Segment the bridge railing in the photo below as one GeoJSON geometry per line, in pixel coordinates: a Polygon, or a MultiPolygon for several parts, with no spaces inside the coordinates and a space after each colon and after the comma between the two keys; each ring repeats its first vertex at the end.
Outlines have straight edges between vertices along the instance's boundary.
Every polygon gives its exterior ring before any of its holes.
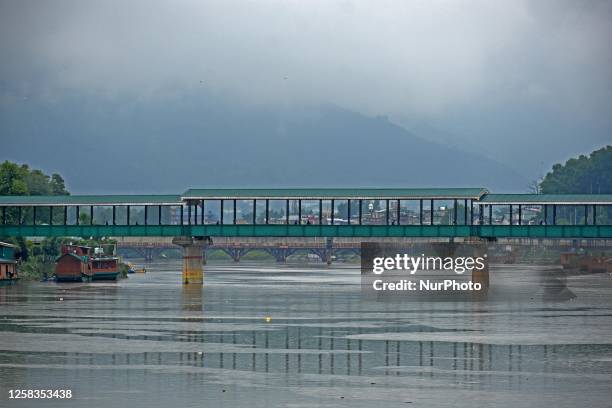
{"type": "Polygon", "coordinates": [[[62,206],[0,206],[0,225],[121,225],[254,225],[463,225],[610,225],[612,220],[612,205],[590,204],[487,204],[472,200],[391,200],[364,199],[298,200],[192,200],[183,205],[116,205],[62,206]]]}

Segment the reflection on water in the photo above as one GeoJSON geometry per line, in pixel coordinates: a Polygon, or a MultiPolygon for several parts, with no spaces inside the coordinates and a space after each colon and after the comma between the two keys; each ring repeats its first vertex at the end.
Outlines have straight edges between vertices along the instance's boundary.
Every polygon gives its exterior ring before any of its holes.
{"type": "Polygon", "coordinates": [[[203,312],[203,286],[195,284],[196,285],[186,285],[182,288],[181,292],[182,300],[182,307],[183,311],[199,312],[203,312]]]}
{"type": "Polygon", "coordinates": [[[567,286],[576,297],[565,302],[545,303],[547,296],[533,297],[533,277],[543,272],[535,267],[506,267],[492,270],[492,290],[514,288],[517,300],[492,303],[455,303],[375,302],[361,299],[359,269],[338,267],[310,268],[242,265],[207,265],[205,287],[181,286],[179,263],[150,265],[145,275],[134,275],[118,283],[67,284],[39,283],[0,288],[0,304],[4,312],[0,324],[0,406],[33,406],[31,401],[8,400],[8,389],[39,388],[72,389],[75,396],[71,401],[44,401],[44,406],[120,406],[147,407],[212,405],[217,406],[397,406],[409,403],[420,406],[609,406],[612,363],[612,281],[605,275],[587,275],[567,278],[567,286]]]}

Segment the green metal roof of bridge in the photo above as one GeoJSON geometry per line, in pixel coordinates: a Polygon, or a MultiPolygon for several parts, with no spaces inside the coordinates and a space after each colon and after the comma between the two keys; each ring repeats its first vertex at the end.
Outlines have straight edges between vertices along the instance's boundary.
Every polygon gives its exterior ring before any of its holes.
{"type": "Polygon", "coordinates": [[[330,199],[334,198],[339,199],[347,198],[354,199],[478,199],[488,192],[483,188],[285,188],[276,188],[274,189],[189,189],[182,195],[182,199],[330,199]]]}
{"type": "Polygon", "coordinates": [[[94,205],[98,206],[111,205],[178,205],[182,204],[180,195],[60,195],[58,196],[0,196],[0,206],[16,206],[20,205],[31,206],[81,206],[94,205]]]}
{"type": "Polygon", "coordinates": [[[612,194],[486,194],[479,202],[487,204],[565,204],[569,205],[576,204],[612,204],[612,194]]]}
{"type": "Polygon", "coordinates": [[[612,205],[612,194],[489,194],[485,188],[415,188],[411,189],[395,188],[293,188],[284,189],[191,189],[180,195],[80,195],[58,196],[0,196],[0,206],[65,206],[156,205],[182,205],[184,200],[253,199],[314,199],[397,199],[416,200],[420,199],[453,200],[475,200],[484,204],[559,204],[576,205],[591,204],[612,205]]]}

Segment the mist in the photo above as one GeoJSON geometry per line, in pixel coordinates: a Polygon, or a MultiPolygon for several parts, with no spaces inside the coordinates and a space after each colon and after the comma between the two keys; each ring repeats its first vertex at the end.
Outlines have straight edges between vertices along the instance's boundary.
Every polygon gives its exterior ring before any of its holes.
{"type": "MultiPolygon", "coordinates": [[[[528,179],[537,177],[554,163],[591,150],[609,141],[612,128],[612,46],[612,3],[604,1],[471,1],[334,1],[229,1],[217,2],[195,1],[166,2],[134,1],[2,1],[0,7],[0,109],[9,110],[32,103],[62,106],[69,95],[80,94],[117,104],[119,109],[125,102],[146,104],[171,103],[198,92],[241,107],[285,111],[306,106],[333,105],[372,117],[382,116],[423,138],[484,156],[508,166],[528,179]]],[[[10,130],[0,124],[0,135],[6,139],[10,130]]]]}

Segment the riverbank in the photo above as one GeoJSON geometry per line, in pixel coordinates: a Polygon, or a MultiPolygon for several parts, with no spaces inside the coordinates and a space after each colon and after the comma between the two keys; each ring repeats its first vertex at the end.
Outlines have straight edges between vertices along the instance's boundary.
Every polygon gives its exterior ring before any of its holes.
{"type": "Polygon", "coordinates": [[[28,281],[38,281],[51,279],[54,273],[55,263],[52,261],[45,260],[43,256],[30,256],[27,261],[24,261],[18,264],[18,275],[21,280],[28,281]]]}

